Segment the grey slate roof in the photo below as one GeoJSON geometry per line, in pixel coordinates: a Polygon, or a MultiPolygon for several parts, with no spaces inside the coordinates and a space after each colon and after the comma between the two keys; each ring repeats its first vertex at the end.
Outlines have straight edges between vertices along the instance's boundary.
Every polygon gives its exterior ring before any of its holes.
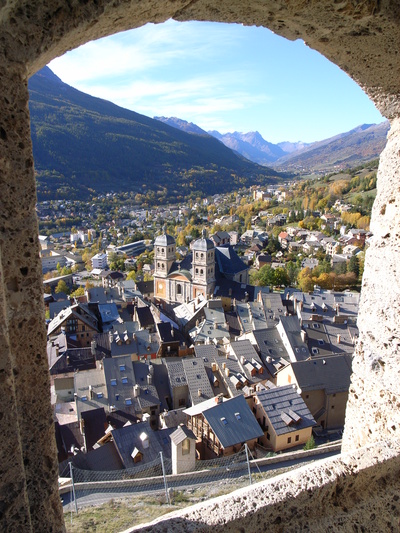
{"type": "Polygon", "coordinates": [[[215,288],[213,296],[222,298],[223,297],[228,297],[239,301],[254,300],[256,292],[261,288],[250,285],[246,285],[229,279],[224,278],[225,273],[221,274],[217,271],[216,275],[217,279],[217,284],[215,288]]]}
{"type": "Polygon", "coordinates": [[[291,347],[295,353],[296,361],[305,360],[311,356],[307,344],[302,340],[301,335],[301,329],[299,321],[297,316],[280,316],[280,322],[278,327],[282,327],[286,335],[291,347]]]}
{"type": "Polygon", "coordinates": [[[99,367],[95,369],[82,372],[78,372],[74,374],[74,387],[76,394],[75,398],[78,417],[79,419],[82,412],[95,409],[102,408],[108,410],[108,406],[107,389],[103,369],[99,367]]]}
{"type": "Polygon", "coordinates": [[[192,250],[199,251],[208,251],[206,250],[214,249],[214,242],[210,239],[204,237],[204,234],[203,237],[193,242],[192,247],[191,245],[192,250]]]}
{"type": "Polygon", "coordinates": [[[165,233],[164,234],[157,236],[154,242],[154,246],[164,246],[173,245],[175,244],[175,240],[172,236],[165,233]]]}
{"type": "Polygon", "coordinates": [[[174,359],[164,358],[163,362],[167,368],[168,374],[171,390],[176,387],[180,387],[187,386],[187,381],[183,365],[182,359],[178,360],[174,359]]]}
{"type": "Polygon", "coordinates": [[[224,245],[216,248],[216,258],[219,270],[222,274],[228,277],[232,276],[238,273],[248,269],[247,265],[240,258],[234,250],[231,245],[224,245]]]}
{"type": "Polygon", "coordinates": [[[180,425],[170,436],[171,441],[176,445],[180,444],[182,442],[187,438],[194,440],[196,440],[196,437],[193,432],[184,425],[180,425]]]}
{"type": "Polygon", "coordinates": [[[95,359],[91,351],[91,348],[77,348],[74,342],[67,338],[66,334],[63,332],[47,343],[47,354],[49,367],[51,375],[68,373],[77,370],[86,370],[95,368],[95,359]]]}
{"type": "Polygon", "coordinates": [[[136,309],[136,313],[138,321],[141,327],[141,328],[154,327],[154,319],[149,307],[145,306],[141,307],[137,307],[136,309]]]}
{"type": "Polygon", "coordinates": [[[199,358],[182,359],[183,367],[188,385],[192,404],[196,404],[210,398],[215,397],[205,368],[203,359],[199,358]],[[201,394],[199,397],[199,390],[201,394]]]}
{"type": "Polygon", "coordinates": [[[119,470],[123,468],[123,464],[112,442],[109,442],[87,453],[79,453],[71,459],[73,466],[84,470],[107,471],[119,470]]]}
{"type": "Polygon", "coordinates": [[[113,440],[125,468],[136,466],[131,456],[134,449],[137,448],[143,455],[142,461],[137,465],[142,465],[160,458],[159,452],[162,451],[164,458],[171,459],[171,448],[170,435],[174,432],[175,428],[171,428],[153,431],[147,422],[142,422],[111,431],[113,440]],[[143,444],[143,440],[139,437],[144,433],[147,435],[149,445],[146,449],[143,444]]]}
{"type": "Polygon", "coordinates": [[[51,302],[49,304],[49,311],[50,319],[52,319],[56,316],[63,310],[66,308],[71,306],[71,301],[69,300],[59,300],[61,301],[51,302]]]}
{"type": "Polygon", "coordinates": [[[104,304],[98,304],[98,309],[101,320],[101,321],[103,325],[112,323],[112,322],[116,321],[120,318],[119,315],[117,307],[115,303],[106,303],[104,304]]]}
{"type": "Polygon", "coordinates": [[[292,363],[292,367],[297,384],[303,392],[313,390],[325,390],[327,394],[330,394],[349,391],[352,359],[349,355],[337,355],[324,358],[315,358],[309,361],[304,361],[292,363]]]}
{"type": "Polygon", "coordinates": [[[296,388],[291,385],[267,389],[257,392],[256,395],[262,405],[267,416],[277,435],[285,434],[316,425],[315,421],[304,401],[298,392],[296,388]]]}
{"type": "Polygon", "coordinates": [[[140,361],[135,361],[133,364],[133,369],[136,383],[140,388],[138,397],[133,397],[135,408],[137,404],[141,410],[155,406],[160,407],[160,399],[156,388],[154,384],[154,373],[153,376],[152,383],[148,383],[147,376],[154,371],[148,363],[140,361]]]}
{"type": "Polygon", "coordinates": [[[198,345],[194,347],[194,349],[196,357],[202,358],[206,358],[210,360],[214,357],[218,355],[218,351],[216,347],[213,345],[198,345]]]}
{"type": "Polygon", "coordinates": [[[203,411],[203,415],[221,444],[225,448],[238,444],[243,444],[248,441],[263,436],[263,432],[246,402],[244,396],[239,396],[214,405],[213,407],[203,411]]]}
{"type": "Polygon", "coordinates": [[[283,303],[282,299],[282,295],[279,293],[268,293],[262,292],[261,295],[262,303],[268,326],[271,327],[276,324],[279,320],[280,316],[284,316],[287,310],[283,303]]]}
{"type": "Polygon", "coordinates": [[[135,415],[135,410],[133,400],[134,395],[133,388],[136,384],[133,369],[131,357],[129,355],[103,359],[104,371],[108,395],[108,402],[110,406],[114,406],[118,410],[125,411],[131,415],[135,415]],[[127,406],[126,401],[129,397],[133,403],[127,406]]]}

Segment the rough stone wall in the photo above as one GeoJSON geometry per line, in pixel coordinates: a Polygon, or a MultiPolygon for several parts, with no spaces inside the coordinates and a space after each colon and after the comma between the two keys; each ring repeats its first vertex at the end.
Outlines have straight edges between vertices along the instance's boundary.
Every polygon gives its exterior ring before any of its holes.
{"type": "Polygon", "coordinates": [[[392,120],[386,148],[381,155],[378,174],[377,197],[373,207],[371,229],[374,235],[372,244],[368,250],[366,257],[358,323],[360,330],[360,338],[353,364],[353,374],[346,414],[345,437],[342,449],[347,450],[381,438],[399,438],[400,430],[400,259],[400,119],[392,120]]]}
{"type": "Polygon", "coordinates": [[[54,430],[50,405],[49,377],[46,353],[46,336],[44,326],[44,310],[37,223],[35,211],[35,185],[27,103],[28,95],[25,70],[21,65],[3,64],[1,65],[0,184],[0,299],[1,305],[0,332],[0,403],[1,407],[0,422],[1,441],[0,450],[0,524],[3,531],[55,531],[54,524],[61,524],[59,500],[57,492],[57,464],[55,459],[54,430]]]}
{"type": "MultiPolygon", "coordinates": [[[[374,207],[372,228],[376,235],[367,256],[360,313],[360,341],[357,349],[343,444],[346,450],[378,441],[383,437],[396,438],[400,437],[399,404],[399,305],[400,281],[398,275],[399,231],[400,89],[400,4],[393,0],[202,0],[95,0],[5,0],[0,3],[0,282],[0,314],[1,441],[0,522],[3,531],[63,531],[61,509],[56,489],[57,475],[55,449],[50,409],[41,278],[35,208],[35,186],[29,124],[27,78],[53,58],[87,41],[149,22],[160,22],[172,17],[178,20],[211,20],[264,26],[289,39],[300,38],[341,67],[359,83],[392,124],[389,141],[381,161],[378,177],[378,196],[374,207]]],[[[310,482],[323,490],[323,481],[316,476],[310,482]]],[[[357,475],[355,480],[374,481],[366,473],[357,475]]],[[[301,480],[292,478],[293,487],[300,487],[301,480]]],[[[294,491],[292,497],[301,501],[302,493],[294,491]]],[[[334,511],[335,493],[331,491],[325,498],[331,497],[334,511]]],[[[346,513],[348,530],[353,517],[346,513]]],[[[369,505],[368,492],[361,492],[369,505]]],[[[249,499],[247,505],[258,505],[249,499]]],[[[398,469],[397,461],[389,462],[398,469]]]]}

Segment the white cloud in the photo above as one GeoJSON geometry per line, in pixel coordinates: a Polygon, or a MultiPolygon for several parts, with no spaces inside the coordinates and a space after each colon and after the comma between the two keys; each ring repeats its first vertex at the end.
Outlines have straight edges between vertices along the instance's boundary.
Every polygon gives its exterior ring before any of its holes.
{"type": "Polygon", "coordinates": [[[134,77],[156,69],[170,67],[174,69],[177,61],[199,61],[206,63],[222,53],[221,47],[216,47],[215,42],[221,40],[225,51],[227,47],[238,45],[238,39],[234,39],[231,31],[227,30],[226,25],[221,24],[197,23],[179,23],[175,21],[169,21],[162,25],[148,24],[140,28],[105,38],[90,42],[52,61],[49,66],[64,82],[74,85],[90,81],[96,84],[100,82],[106,84],[116,77],[134,77]]]}

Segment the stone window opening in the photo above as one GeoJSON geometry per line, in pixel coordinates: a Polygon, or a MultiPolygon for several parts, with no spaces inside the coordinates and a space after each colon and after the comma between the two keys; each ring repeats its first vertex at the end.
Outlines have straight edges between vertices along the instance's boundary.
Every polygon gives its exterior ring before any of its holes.
{"type": "MultiPolygon", "coordinates": [[[[325,9],[327,8],[322,3],[320,8],[321,16],[319,22],[317,10],[302,12],[306,8],[299,9],[297,22],[288,9],[282,14],[283,22],[277,19],[272,10],[269,25],[280,34],[300,37],[306,39],[311,46],[330,56],[340,66],[344,66],[342,58],[347,45],[352,52],[348,57],[346,63],[346,70],[353,78],[357,78],[373,98],[379,108],[392,122],[391,140],[388,141],[388,148],[381,160],[378,181],[381,185],[377,195],[375,212],[373,218],[376,227],[387,230],[377,234],[367,254],[366,267],[364,272],[365,288],[368,282],[368,300],[376,303],[379,312],[374,313],[375,319],[373,325],[366,324],[367,307],[365,303],[361,322],[360,337],[361,342],[369,339],[372,354],[378,353],[377,343],[372,336],[368,336],[370,331],[376,332],[382,347],[380,354],[383,363],[392,362],[390,354],[383,347],[386,341],[385,320],[389,319],[385,308],[395,311],[399,308],[392,295],[399,293],[392,290],[388,282],[381,284],[386,290],[384,307],[379,301],[378,288],[374,284],[375,278],[388,279],[398,287],[398,281],[395,276],[389,274],[394,271],[388,260],[388,265],[384,264],[383,256],[378,247],[385,248],[386,258],[394,251],[393,236],[396,231],[389,233],[390,229],[396,230],[396,221],[387,211],[385,220],[386,195],[390,201],[390,192],[396,193],[389,179],[395,175],[395,168],[398,163],[398,147],[396,152],[394,146],[394,139],[398,143],[399,133],[399,92],[397,79],[393,76],[392,86],[388,84],[383,73],[378,83],[378,72],[381,72],[377,63],[376,55],[382,50],[383,57],[378,58],[381,65],[388,65],[390,61],[390,46],[375,46],[376,54],[374,56],[374,46],[364,44],[364,40],[371,44],[371,39],[376,39],[372,32],[366,32],[362,39],[363,43],[359,44],[355,37],[351,37],[351,33],[336,32],[339,28],[339,24],[347,24],[350,31],[352,24],[356,24],[356,16],[350,11],[345,17],[338,13],[336,23],[325,9]],[[307,25],[315,17],[316,36],[308,32],[307,25]],[[367,59],[370,74],[368,77],[362,62],[363,58],[367,59]],[[329,30],[330,39],[318,36],[329,30]],[[324,28],[324,14],[326,15],[328,28],[324,28]],[[380,273],[378,277],[375,263],[379,263],[380,273]],[[343,44],[339,41],[343,38],[343,44]]],[[[58,21],[53,17],[54,24],[50,31],[43,22],[46,18],[50,21],[54,13],[43,4],[43,10],[37,16],[38,27],[44,28],[39,37],[31,33],[29,41],[23,29],[23,21],[18,22],[18,17],[14,17],[15,35],[20,36],[20,45],[21,56],[18,60],[19,64],[17,69],[17,61],[4,56],[2,60],[4,64],[4,72],[9,74],[4,75],[3,86],[6,90],[6,96],[2,102],[2,114],[5,118],[5,122],[11,118],[11,107],[14,121],[10,123],[16,138],[15,147],[20,139],[18,150],[10,151],[10,139],[5,130],[1,127],[2,155],[7,163],[16,163],[9,165],[4,165],[3,185],[9,190],[14,206],[25,205],[25,214],[24,221],[28,220],[23,229],[15,214],[17,208],[11,208],[11,200],[3,209],[8,219],[16,220],[13,229],[16,241],[12,244],[8,229],[3,236],[4,241],[1,245],[1,251],[8,249],[11,258],[17,255],[18,246],[23,244],[18,235],[24,233],[24,238],[31,243],[32,249],[36,250],[34,243],[37,238],[36,226],[26,229],[29,225],[29,217],[34,220],[32,209],[33,199],[28,197],[34,189],[33,169],[25,174],[26,192],[18,194],[18,187],[10,188],[11,174],[16,175],[15,168],[23,169],[22,161],[27,161],[26,156],[32,157],[27,126],[27,114],[24,110],[27,102],[27,93],[23,86],[26,81],[24,68],[30,74],[42,64],[49,61],[56,53],[61,54],[64,50],[78,46],[85,40],[83,26],[92,23],[91,30],[91,38],[98,38],[110,32],[110,19],[114,16],[113,32],[119,29],[126,29],[126,22],[117,22],[124,17],[117,18],[118,7],[111,7],[110,1],[110,9],[100,13],[94,12],[95,6],[88,8],[86,13],[78,17],[67,14],[58,21]],[[10,97],[13,101],[12,106],[7,101],[10,97]],[[51,35],[56,36],[59,29],[58,40],[51,35]],[[24,57],[28,59],[24,65],[24,57]],[[19,100],[19,106],[14,105],[19,100]],[[10,89],[6,89],[9,82],[10,89]],[[24,112],[19,114],[15,112],[24,112]]],[[[344,437],[345,450],[362,447],[367,443],[376,444],[378,436],[380,440],[388,435],[387,425],[388,419],[392,415],[397,416],[394,410],[387,410],[382,417],[382,423],[374,428],[374,436],[368,441],[366,436],[358,433],[362,427],[368,427],[368,417],[373,417],[378,405],[372,409],[373,401],[368,387],[373,383],[368,381],[368,375],[365,380],[356,371],[352,386],[353,390],[350,394],[351,403],[346,415],[346,419],[351,424],[344,437]],[[362,411],[362,415],[354,420],[354,413],[362,411]]],[[[62,517],[58,523],[57,509],[51,516],[43,512],[46,508],[41,501],[47,501],[49,509],[59,496],[52,487],[52,481],[49,475],[49,481],[47,487],[43,480],[46,468],[35,465],[37,482],[29,482],[26,489],[20,491],[23,496],[16,498],[16,505],[29,517],[25,523],[32,524],[30,530],[61,530],[62,517]],[[40,481],[40,491],[36,490],[40,481]],[[25,506],[18,503],[25,502],[25,506]]],[[[26,474],[29,481],[33,479],[29,465],[35,464],[35,446],[24,445],[24,438],[28,433],[21,427],[17,443],[22,443],[22,446],[10,446],[11,436],[2,446],[8,445],[8,449],[18,449],[23,459],[20,471],[22,480],[26,474]]],[[[377,14],[382,17],[380,21],[384,25],[380,35],[394,35],[387,22],[392,17],[398,17],[388,2],[381,4],[365,16],[363,12],[357,13],[368,30],[368,19],[377,22],[377,14]]],[[[382,404],[389,395],[393,394],[398,397],[397,389],[391,390],[385,379],[385,370],[382,364],[379,372],[374,372],[373,378],[378,381],[384,396],[382,404]]],[[[16,344],[18,349],[13,355],[11,349],[4,348],[4,358],[11,361],[18,351],[17,365],[23,370],[24,342],[16,344]]],[[[43,438],[37,440],[37,448],[48,457],[52,457],[52,451],[48,448],[42,449],[43,440],[47,438],[53,428],[44,424],[40,427],[43,438]]],[[[44,345],[44,335],[40,332],[29,337],[29,342],[34,344],[39,354],[39,346],[44,345]]],[[[16,282],[7,284],[3,282],[6,299],[5,308],[12,300],[12,292],[16,282]]],[[[20,274],[11,261],[7,268],[6,276],[8,281],[14,277],[17,281],[20,274]]],[[[356,349],[356,355],[362,366],[368,364],[364,357],[365,349],[363,344],[359,344],[356,349]]],[[[28,289],[36,296],[35,300],[40,301],[39,295],[40,279],[35,279],[28,289]]],[[[36,416],[44,412],[47,399],[43,394],[43,402],[36,402],[35,409],[36,416]]],[[[22,287],[20,291],[20,300],[27,308],[28,304],[26,288],[22,287]]],[[[9,12],[4,14],[4,26],[12,19],[14,7],[10,4],[9,12]]],[[[23,404],[21,409],[26,409],[26,414],[20,415],[21,422],[26,424],[31,413],[23,404]]],[[[180,15],[182,19],[189,17],[196,19],[196,13],[186,13],[184,7],[180,15]]],[[[167,7],[162,9],[161,15],[166,17],[173,16],[175,12],[169,11],[167,7]]],[[[246,23],[261,23],[257,16],[251,14],[246,23]]],[[[143,18],[136,20],[134,14],[128,13],[132,20],[129,24],[143,23],[143,18]]],[[[203,17],[214,18],[211,8],[205,8],[203,17]]],[[[32,309],[40,317],[43,310],[35,304],[32,309]]],[[[10,529],[11,519],[10,514],[3,519],[9,523],[4,529],[10,529]]],[[[233,15],[230,19],[239,22],[243,22],[242,17],[233,15]]],[[[225,15],[223,3],[221,6],[220,18],[224,20],[225,15]]],[[[19,380],[24,379],[23,374],[21,378],[16,377],[16,385],[14,390],[18,390],[19,380]]],[[[43,365],[37,364],[37,374],[43,370],[43,365]]],[[[21,313],[19,308],[12,310],[17,317],[21,313]]],[[[24,339],[24,331],[19,331],[20,338],[24,339]]],[[[150,23],[153,17],[151,12],[147,18],[150,23]]],[[[274,10],[274,2],[267,5],[274,10]]],[[[398,64],[388,70],[394,71],[398,64]]],[[[399,211],[395,204],[393,212],[399,211]]],[[[12,337],[12,331],[9,339],[16,341],[12,337]]],[[[31,331],[36,329],[29,325],[31,331]]],[[[10,394],[10,405],[13,401],[10,394]]],[[[7,345],[14,345],[10,341],[7,345]]],[[[35,435],[30,438],[34,441],[35,435]]]]}

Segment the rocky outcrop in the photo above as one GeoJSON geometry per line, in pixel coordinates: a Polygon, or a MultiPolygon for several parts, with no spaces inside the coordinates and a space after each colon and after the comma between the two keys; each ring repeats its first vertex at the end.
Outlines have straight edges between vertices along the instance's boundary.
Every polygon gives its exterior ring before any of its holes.
{"type": "MultiPolygon", "coordinates": [[[[35,183],[29,126],[27,78],[55,57],[87,41],[150,22],[160,22],[172,17],[179,20],[210,20],[264,26],[289,39],[301,39],[335,63],[357,81],[392,124],[389,141],[382,157],[378,175],[378,194],[372,217],[374,242],[367,254],[360,311],[360,340],[356,354],[344,439],[344,449],[349,450],[374,444],[386,437],[393,442],[400,437],[399,404],[399,332],[400,280],[399,276],[400,196],[399,186],[400,136],[399,116],[400,112],[400,6],[392,0],[223,0],[219,1],[157,0],[98,0],[92,2],[80,0],[5,0],[0,6],[0,187],[0,313],[1,441],[0,522],[3,531],[63,531],[62,513],[57,492],[56,461],[50,409],[40,262],[38,256],[37,225],[35,211],[35,183]]],[[[342,531],[358,530],[361,508],[371,517],[366,530],[383,530],[383,521],[375,528],[372,520],[392,505],[397,509],[391,487],[395,482],[390,473],[380,476],[383,467],[398,474],[397,452],[386,462],[384,449],[376,446],[363,451],[368,464],[358,469],[334,471],[331,488],[314,470],[306,485],[317,498],[324,498],[324,506],[317,510],[331,530],[341,524],[342,531]],[[357,484],[361,500],[355,513],[337,507],[341,473],[357,484]],[[379,500],[376,504],[368,491],[377,492],[382,485],[388,489],[379,491],[379,500]]],[[[289,514],[278,514],[271,506],[300,509],[296,502],[306,501],[308,492],[302,492],[303,480],[293,475],[281,484],[291,496],[277,501],[271,496],[263,501],[265,509],[275,517],[276,530],[289,531],[297,515],[289,523],[289,514]]],[[[239,508],[246,507],[246,521],[260,515],[256,491],[253,496],[241,494],[227,520],[235,530],[242,530],[239,508]]]]}

